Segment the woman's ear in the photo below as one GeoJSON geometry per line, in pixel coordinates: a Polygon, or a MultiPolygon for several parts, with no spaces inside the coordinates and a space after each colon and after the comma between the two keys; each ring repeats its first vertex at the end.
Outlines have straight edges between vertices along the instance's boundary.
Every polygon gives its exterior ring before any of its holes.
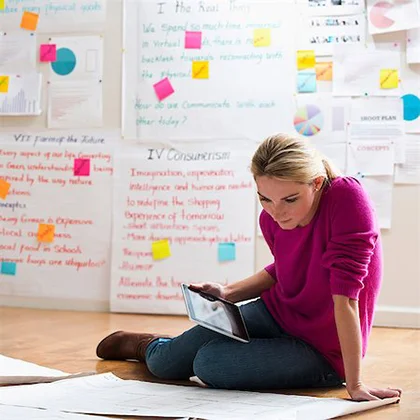
{"type": "Polygon", "coordinates": [[[320,176],[316,178],[315,178],[314,182],[313,180],[314,189],[316,192],[321,190],[322,186],[324,182],[324,177],[320,176]]]}

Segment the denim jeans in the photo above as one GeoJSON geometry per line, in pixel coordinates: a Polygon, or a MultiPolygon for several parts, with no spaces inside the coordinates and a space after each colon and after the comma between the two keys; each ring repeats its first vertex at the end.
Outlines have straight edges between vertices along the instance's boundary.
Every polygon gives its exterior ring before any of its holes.
{"type": "Polygon", "coordinates": [[[326,359],[310,345],[286,333],[274,320],[262,300],[258,300],[242,305],[241,310],[251,339],[249,343],[243,343],[199,326],[194,327],[176,338],[156,340],[149,345],[146,352],[146,364],[151,373],[159,378],[182,380],[196,375],[211,388],[247,390],[289,388],[331,387],[341,385],[342,381],[326,359]]]}

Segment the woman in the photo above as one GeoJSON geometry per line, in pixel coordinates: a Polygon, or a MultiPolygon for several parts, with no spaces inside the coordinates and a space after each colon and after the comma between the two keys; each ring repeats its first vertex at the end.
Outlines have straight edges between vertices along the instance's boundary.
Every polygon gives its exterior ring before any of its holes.
{"type": "Polygon", "coordinates": [[[244,344],[197,326],[174,338],[165,338],[157,335],[131,333],[119,331],[107,337],[98,345],[97,356],[106,359],[137,359],[145,362],[152,373],[161,379],[185,379],[193,376],[201,384],[215,388],[238,389],[255,389],[328,387],[341,385],[345,381],[349,395],[356,401],[399,396],[402,390],[372,388],[362,383],[361,367],[373,321],[374,309],[382,280],[382,252],[379,230],[370,201],[358,181],[349,177],[340,177],[329,162],[308,145],[305,140],[279,135],[266,139],[259,147],[253,157],[251,168],[263,208],[260,218],[261,229],[275,261],[263,270],[244,280],[225,286],[213,283],[193,285],[202,290],[234,302],[257,299],[240,307],[251,338],[250,343],[244,344]]]}

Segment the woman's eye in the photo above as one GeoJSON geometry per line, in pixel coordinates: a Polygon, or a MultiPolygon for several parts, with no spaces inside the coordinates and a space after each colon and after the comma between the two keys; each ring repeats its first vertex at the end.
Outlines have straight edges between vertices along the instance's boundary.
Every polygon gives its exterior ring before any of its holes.
{"type": "Polygon", "coordinates": [[[285,202],[289,203],[293,203],[297,201],[298,199],[297,197],[295,198],[286,199],[285,202]]]}
{"type": "Polygon", "coordinates": [[[259,200],[262,202],[269,202],[270,200],[264,197],[259,197],[259,200]]]}

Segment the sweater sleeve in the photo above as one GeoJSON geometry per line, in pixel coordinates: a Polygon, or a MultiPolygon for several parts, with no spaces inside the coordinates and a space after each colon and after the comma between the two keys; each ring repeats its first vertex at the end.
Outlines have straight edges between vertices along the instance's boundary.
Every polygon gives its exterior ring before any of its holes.
{"type": "Polygon", "coordinates": [[[363,188],[358,181],[352,178],[343,178],[329,190],[330,195],[329,208],[331,235],[322,259],[322,265],[330,270],[330,287],[333,295],[342,295],[354,299],[358,299],[360,291],[365,287],[363,282],[368,272],[369,264],[375,248],[379,233],[375,219],[375,214],[369,198],[363,188]]]}
{"type": "MultiPolygon", "coordinates": [[[[271,228],[270,217],[268,213],[263,209],[259,218],[259,222],[262,233],[265,240],[271,252],[274,257],[274,250],[273,252],[274,244],[274,234],[271,228]]],[[[277,281],[275,262],[265,267],[265,269],[272,278],[277,281]]]]}

